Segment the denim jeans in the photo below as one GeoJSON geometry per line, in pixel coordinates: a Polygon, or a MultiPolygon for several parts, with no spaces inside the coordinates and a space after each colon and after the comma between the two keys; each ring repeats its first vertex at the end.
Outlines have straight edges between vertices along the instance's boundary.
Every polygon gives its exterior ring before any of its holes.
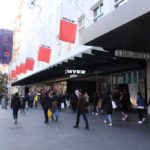
{"type": "Polygon", "coordinates": [[[56,121],[59,117],[59,115],[58,108],[52,108],[52,117],[53,121],[55,117],[56,121]]]}
{"type": "Polygon", "coordinates": [[[108,123],[112,123],[112,115],[111,114],[107,114],[105,120],[108,121],[110,122],[108,123]]]}
{"type": "Polygon", "coordinates": [[[85,122],[85,126],[88,127],[89,127],[88,120],[86,114],[86,112],[82,111],[84,112],[79,112],[81,111],[77,112],[76,125],[77,126],[79,126],[80,116],[82,115],[85,122]]]}
{"type": "Polygon", "coordinates": [[[14,120],[18,118],[18,110],[13,110],[13,116],[14,120]]]}

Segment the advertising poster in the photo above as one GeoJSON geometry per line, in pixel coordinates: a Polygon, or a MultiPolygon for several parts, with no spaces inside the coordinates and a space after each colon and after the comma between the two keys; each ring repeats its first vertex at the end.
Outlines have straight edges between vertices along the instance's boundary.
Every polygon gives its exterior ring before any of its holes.
{"type": "Polygon", "coordinates": [[[12,55],[13,41],[13,35],[12,31],[8,30],[2,30],[4,29],[0,30],[0,63],[3,64],[8,64],[11,60],[12,55]]]}

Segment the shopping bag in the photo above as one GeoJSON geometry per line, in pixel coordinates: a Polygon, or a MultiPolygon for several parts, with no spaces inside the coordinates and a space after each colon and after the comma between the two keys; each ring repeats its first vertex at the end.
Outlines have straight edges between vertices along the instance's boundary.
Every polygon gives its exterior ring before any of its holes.
{"type": "Polygon", "coordinates": [[[61,103],[61,109],[64,109],[65,108],[64,103],[61,103]]]}
{"type": "Polygon", "coordinates": [[[52,112],[49,108],[48,110],[48,118],[51,118],[52,116],[52,112]]]}
{"type": "Polygon", "coordinates": [[[117,108],[116,104],[112,99],[112,108],[115,109],[117,108]]]}

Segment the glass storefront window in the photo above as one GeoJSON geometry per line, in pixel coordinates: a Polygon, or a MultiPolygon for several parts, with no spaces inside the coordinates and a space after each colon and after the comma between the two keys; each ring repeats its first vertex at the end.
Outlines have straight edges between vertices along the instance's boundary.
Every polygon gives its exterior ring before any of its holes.
{"type": "Polygon", "coordinates": [[[126,72],[118,74],[113,75],[113,84],[127,84],[134,83],[138,83],[138,71],[129,71],[131,72],[126,72]]]}
{"type": "Polygon", "coordinates": [[[136,71],[133,72],[134,79],[134,83],[137,83],[138,79],[138,72],[136,71]]]}
{"type": "Polygon", "coordinates": [[[128,83],[131,83],[131,72],[128,72],[128,83]]]}

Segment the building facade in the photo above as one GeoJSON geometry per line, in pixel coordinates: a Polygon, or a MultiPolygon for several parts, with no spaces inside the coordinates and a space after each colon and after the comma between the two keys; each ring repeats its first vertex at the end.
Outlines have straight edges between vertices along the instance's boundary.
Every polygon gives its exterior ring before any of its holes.
{"type": "MultiPolygon", "coordinates": [[[[126,24],[148,13],[150,8],[149,2],[145,0],[141,2],[140,0],[135,1],[129,0],[72,0],[71,5],[77,9],[76,13],[78,17],[78,25],[75,44],[73,44],[59,40],[59,32],[61,12],[61,8],[63,0],[52,1],[46,0],[26,1],[24,0],[22,4],[21,13],[20,45],[18,61],[20,63],[24,63],[26,58],[29,57],[35,60],[33,71],[28,70],[25,74],[21,72],[14,84],[19,85],[28,83],[31,84],[36,80],[36,82],[40,81],[50,80],[56,82],[58,81],[71,79],[70,75],[66,77],[65,70],[67,69],[80,70],[74,72],[79,72],[87,69],[87,74],[80,79],[74,79],[77,84],[77,81],[85,80],[85,76],[87,81],[94,81],[96,90],[104,90],[108,85],[112,90],[115,85],[127,84],[129,89],[134,89],[131,91],[134,97],[136,96],[136,92],[140,90],[143,91],[143,96],[148,99],[149,95],[149,78],[148,74],[149,68],[149,57],[145,58],[141,58],[119,57],[115,55],[116,50],[129,50],[131,51],[149,54],[147,40],[145,44],[147,47],[143,46],[144,42],[140,45],[133,41],[135,45],[131,45],[132,41],[127,34],[134,26],[134,21],[131,25],[126,24]],[[40,47],[43,45],[51,49],[51,54],[49,63],[42,62],[37,60],[40,47]],[[141,8],[134,8],[135,4],[141,8]],[[133,14],[126,16],[126,12],[133,14]],[[143,48],[143,51],[138,48],[143,48]],[[49,73],[49,76],[45,75],[49,73]]],[[[141,19],[146,22],[142,27],[146,26],[149,15],[141,19]]],[[[136,42],[141,38],[137,35],[136,42]]],[[[142,36],[145,41],[145,35],[144,33],[142,36]]],[[[137,23],[139,22],[139,27],[141,27],[139,19],[137,23]]],[[[138,29],[134,32],[140,31],[138,29]]],[[[69,85],[76,85],[72,83],[69,85]]],[[[135,39],[136,36],[132,37],[135,39]]]]}

